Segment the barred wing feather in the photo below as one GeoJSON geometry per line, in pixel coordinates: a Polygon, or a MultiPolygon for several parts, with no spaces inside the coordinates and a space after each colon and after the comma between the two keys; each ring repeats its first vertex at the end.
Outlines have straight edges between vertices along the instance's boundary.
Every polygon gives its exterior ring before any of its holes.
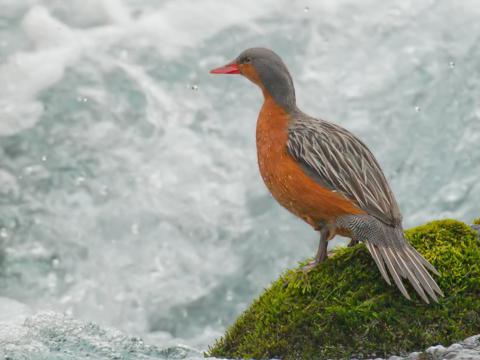
{"type": "Polygon", "coordinates": [[[397,203],[381,169],[373,155],[362,142],[346,130],[338,126],[322,120],[309,119],[305,121],[297,121],[290,126],[287,147],[289,152],[300,164],[308,174],[323,186],[340,193],[357,204],[362,209],[386,224],[395,226],[401,224],[401,216],[397,203]]]}

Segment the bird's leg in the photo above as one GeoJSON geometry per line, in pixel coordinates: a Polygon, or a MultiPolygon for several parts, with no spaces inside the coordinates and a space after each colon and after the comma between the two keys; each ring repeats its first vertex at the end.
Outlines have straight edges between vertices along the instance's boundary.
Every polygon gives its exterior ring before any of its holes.
{"type": "Polygon", "coordinates": [[[308,264],[304,266],[301,270],[307,272],[311,270],[319,264],[327,259],[327,254],[329,230],[328,226],[323,226],[320,230],[320,239],[318,249],[314,260],[308,264]]]}
{"type": "Polygon", "coordinates": [[[327,258],[328,238],[329,231],[327,227],[324,227],[320,232],[321,235],[317,252],[315,259],[315,262],[320,263],[326,260],[327,258]]]}

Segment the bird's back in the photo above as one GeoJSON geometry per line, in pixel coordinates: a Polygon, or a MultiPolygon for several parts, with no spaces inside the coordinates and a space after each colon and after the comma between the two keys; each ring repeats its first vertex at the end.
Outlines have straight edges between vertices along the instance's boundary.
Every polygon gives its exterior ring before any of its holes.
{"type": "Polygon", "coordinates": [[[313,118],[299,111],[292,115],[292,120],[289,125],[288,150],[308,175],[314,179],[322,186],[341,194],[354,203],[363,210],[388,225],[396,226],[401,225],[402,219],[398,205],[380,166],[371,152],[363,142],[347,130],[335,124],[319,119],[313,118]]]}

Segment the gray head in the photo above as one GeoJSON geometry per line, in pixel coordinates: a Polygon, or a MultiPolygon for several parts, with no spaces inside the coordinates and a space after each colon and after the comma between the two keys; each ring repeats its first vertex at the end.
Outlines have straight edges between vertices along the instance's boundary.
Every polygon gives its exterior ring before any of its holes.
{"type": "Polygon", "coordinates": [[[293,82],[289,72],[282,60],[276,53],[269,49],[257,47],[248,49],[242,52],[235,60],[224,66],[211,71],[211,73],[218,74],[240,74],[246,77],[261,88],[266,96],[270,96],[281,106],[288,111],[294,110],[296,106],[295,92],[293,82]]]}

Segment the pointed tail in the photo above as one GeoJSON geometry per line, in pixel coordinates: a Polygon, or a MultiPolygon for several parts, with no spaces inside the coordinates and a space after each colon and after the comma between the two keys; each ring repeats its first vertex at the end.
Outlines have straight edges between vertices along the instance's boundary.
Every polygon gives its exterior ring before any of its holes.
{"type": "Polygon", "coordinates": [[[389,285],[391,283],[386,270],[387,269],[399,289],[406,298],[411,299],[401,279],[402,278],[408,279],[421,298],[427,303],[429,303],[429,296],[436,302],[438,302],[438,296],[445,296],[430,274],[427,269],[438,275],[436,269],[415,250],[411,245],[407,244],[400,248],[393,249],[389,246],[375,245],[365,241],[366,245],[377,265],[382,275],[389,285]]]}
{"type": "Polygon", "coordinates": [[[347,226],[352,233],[354,238],[364,242],[375,262],[381,274],[387,283],[391,285],[389,274],[396,285],[402,293],[407,299],[411,299],[403,283],[402,278],[408,280],[422,299],[428,304],[432,298],[437,303],[439,296],[444,297],[443,293],[429,272],[439,275],[438,271],[414,248],[409,244],[403,233],[401,227],[395,227],[389,226],[381,222],[377,219],[368,215],[362,215],[358,216],[352,216],[347,219],[342,219],[342,223],[347,226]]]}

